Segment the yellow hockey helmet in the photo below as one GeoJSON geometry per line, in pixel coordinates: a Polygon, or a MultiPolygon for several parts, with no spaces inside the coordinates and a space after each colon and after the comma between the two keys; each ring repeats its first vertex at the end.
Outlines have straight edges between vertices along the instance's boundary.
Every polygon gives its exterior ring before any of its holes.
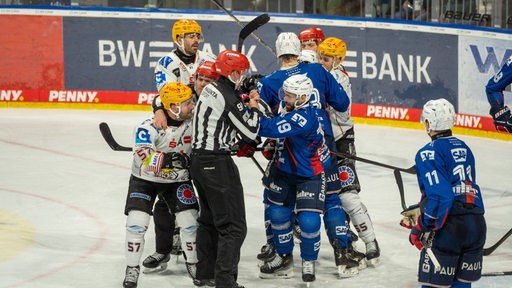
{"type": "Polygon", "coordinates": [[[202,37],[202,30],[200,25],[194,20],[193,20],[182,19],[175,22],[172,29],[172,33],[173,41],[177,41],[177,36],[179,35],[183,37],[184,37],[185,34],[190,33],[199,33],[202,37]]]}
{"type": "Polygon", "coordinates": [[[179,106],[182,102],[186,101],[192,97],[192,91],[190,87],[180,82],[170,82],[166,83],[160,91],[160,98],[165,110],[170,110],[171,103],[179,106]]]}
{"type": "Polygon", "coordinates": [[[341,57],[341,61],[342,63],[344,59],[347,51],[346,43],[341,39],[333,37],[329,37],[319,44],[318,49],[318,53],[333,57],[341,57]]]}

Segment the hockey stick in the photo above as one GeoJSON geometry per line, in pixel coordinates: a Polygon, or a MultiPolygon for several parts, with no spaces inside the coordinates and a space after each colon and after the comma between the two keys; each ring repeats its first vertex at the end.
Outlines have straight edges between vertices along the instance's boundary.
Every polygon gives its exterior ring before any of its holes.
{"type": "Polygon", "coordinates": [[[401,170],[395,169],[394,172],[395,179],[398,187],[400,196],[401,204],[401,205],[404,211],[405,210],[409,207],[406,205],[404,191],[404,187],[400,171],[401,170]]]}
{"type": "Polygon", "coordinates": [[[107,123],[103,122],[99,123],[99,127],[100,131],[104,139],[113,151],[132,151],[132,148],[130,147],[123,146],[117,143],[118,142],[114,139],[110,129],[107,123]]]}
{"type": "Polygon", "coordinates": [[[483,250],[483,254],[484,256],[488,256],[494,252],[511,234],[512,236],[512,229],[510,229],[506,234],[493,245],[491,247],[485,248],[483,250]]]}
{"type": "Polygon", "coordinates": [[[269,22],[270,18],[268,14],[261,14],[252,20],[246,25],[243,27],[239,34],[239,37],[237,47],[237,51],[241,53],[243,43],[247,37],[251,34],[257,29],[263,25],[269,22]]]}
{"type": "Polygon", "coordinates": [[[503,276],[512,275],[512,271],[504,271],[500,272],[494,272],[482,273],[482,277],[499,276],[503,276]]]}
{"type": "Polygon", "coordinates": [[[243,36],[242,31],[247,35],[242,39],[244,39],[250,34],[263,46],[268,50],[275,56],[277,56],[276,52],[266,43],[262,39],[252,32],[269,21],[270,19],[269,14],[263,14],[257,17],[250,22],[245,26],[244,26],[242,22],[228,10],[217,0],[210,0],[221,9],[233,19],[234,19],[237,24],[242,28],[247,28],[246,32],[242,30],[240,33],[240,36],[237,48],[241,49],[241,43],[240,39],[243,36]]]}
{"type": "Polygon", "coordinates": [[[379,162],[364,158],[341,152],[336,152],[336,155],[340,157],[354,159],[354,160],[386,168],[394,170],[398,170],[402,172],[410,174],[414,174],[416,173],[416,169],[415,165],[409,168],[402,168],[394,166],[379,162]]]}

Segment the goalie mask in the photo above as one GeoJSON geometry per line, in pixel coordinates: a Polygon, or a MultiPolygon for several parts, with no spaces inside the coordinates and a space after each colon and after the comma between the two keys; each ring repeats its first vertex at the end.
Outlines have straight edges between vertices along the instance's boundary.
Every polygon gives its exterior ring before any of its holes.
{"type": "Polygon", "coordinates": [[[304,74],[298,74],[291,76],[285,80],[282,87],[279,92],[279,98],[284,101],[285,97],[290,98],[295,95],[294,108],[295,110],[308,105],[311,95],[313,92],[313,84],[310,78],[309,78],[304,74]]]}
{"type": "Polygon", "coordinates": [[[190,87],[180,82],[170,82],[165,84],[163,88],[160,91],[160,98],[165,110],[169,111],[175,115],[178,119],[181,111],[181,104],[186,101],[192,98],[192,91],[190,87]],[[171,111],[171,104],[177,105],[178,112],[171,111]]]}
{"type": "Polygon", "coordinates": [[[429,126],[427,132],[434,131],[439,131],[450,130],[454,126],[455,118],[455,110],[453,105],[444,98],[429,101],[423,106],[423,110],[421,114],[420,121],[423,125],[428,120],[429,126]]]}

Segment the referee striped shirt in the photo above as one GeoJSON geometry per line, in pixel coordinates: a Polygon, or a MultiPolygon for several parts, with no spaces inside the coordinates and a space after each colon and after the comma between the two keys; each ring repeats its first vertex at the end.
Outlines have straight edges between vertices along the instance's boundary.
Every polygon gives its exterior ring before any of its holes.
{"type": "Polygon", "coordinates": [[[233,83],[228,79],[221,76],[218,80],[207,85],[203,90],[196,104],[193,121],[193,136],[192,149],[196,151],[230,152],[232,147],[237,141],[237,134],[245,141],[249,142],[256,140],[259,127],[259,112],[256,108],[248,109],[235,92],[233,83]]]}

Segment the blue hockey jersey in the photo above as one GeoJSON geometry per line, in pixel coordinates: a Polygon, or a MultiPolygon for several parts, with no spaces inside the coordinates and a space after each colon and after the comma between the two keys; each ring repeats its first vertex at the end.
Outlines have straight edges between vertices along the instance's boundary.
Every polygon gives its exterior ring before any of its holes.
{"type": "Polygon", "coordinates": [[[512,83],[512,55],[506,62],[498,73],[493,76],[488,82],[486,86],[486,90],[488,101],[491,106],[495,108],[500,108],[504,106],[504,99],[503,92],[507,86],[512,83]]]}
{"type": "Polygon", "coordinates": [[[423,216],[421,225],[429,230],[436,230],[442,227],[453,206],[454,202],[458,202],[465,206],[472,207],[479,207],[478,211],[484,211],[482,195],[479,187],[476,182],[475,163],[474,155],[469,147],[461,140],[453,136],[438,138],[429,143],[418,151],[415,158],[417,178],[422,194],[421,204],[423,216]]]}
{"type": "Polygon", "coordinates": [[[329,150],[325,144],[323,133],[317,114],[318,109],[310,105],[272,118],[261,116],[260,121],[260,129],[258,133],[260,136],[280,139],[276,144],[276,154],[274,158],[276,168],[287,173],[305,177],[309,177],[320,174],[324,171],[323,166],[329,156],[329,150]]]}
{"type": "Polygon", "coordinates": [[[273,110],[276,115],[280,100],[278,94],[279,90],[282,86],[284,81],[290,76],[298,74],[304,74],[312,80],[314,88],[314,93],[309,103],[320,110],[318,113],[326,135],[332,136],[332,128],[330,124],[328,115],[326,113],[325,108],[329,105],[338,111],[345,112],[348,108],[350,104],[350,100],[346,93],[330,72],[327,71],[322,65],[317,63],[311,64],[300,63],[290,68],[278,70],[262,78],[258,83],[257,88],[260,95],[260,99],[269,105],[273,110]]]}

